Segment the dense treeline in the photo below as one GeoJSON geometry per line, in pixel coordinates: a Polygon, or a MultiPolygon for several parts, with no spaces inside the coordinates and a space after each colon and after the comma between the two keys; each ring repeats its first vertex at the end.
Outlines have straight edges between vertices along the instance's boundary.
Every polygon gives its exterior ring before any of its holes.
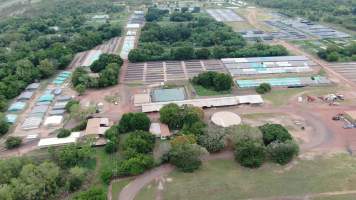
{"type": "Polygon", "coordinates": [[[356,42],[353,42],[342,48],[335,45],[328,46],[327,49],[323,50],[319,50],[318,55],[321,58],[331,62],[338,61],[356,61],[356,42]]]}
{"type": "Polygon", "coordinates": [[[137,62],[153,60],[172,60],[195,59],[217,58],[228,57],[272,56],[280,56],[289,54],[283,46],[272,46],[259,43],[252,45],[248,45],[241,35],[237,34],[229,27],[208,17],[196,17],[192,21],[181,23],[159,24],[154,22],[148,23],[143,27],[138,48],[133,50],[129,54],[129,60],[132,62],[137,62]]]}
{"type": "Polygon", "coordinates": [[[323,21],[331,23],[338,24],[348,29],[356,31],[356,0],[304,0],[300,1],[290,0],[250,0],[258,5],[266,7],[279,9],[281,13],[291,16],[301,16],[313,21],[323,21]]]}
{"type": "Polygon", "coordinates": [[[79,94],[83,94],[87,88],[101,88],[110,86],[118,84],[118,77],[120,68],[124,61],[117,55],[109,54],[102,54],[97,61],[95,61],[90,67],[92,73],[98,73],[98,77],[94,76],[94,77],[90,75],[89,71],[83,68],[77,68],[74,72],[72,76],[71,82],[75,89],[79,94]]]}
{"type": "Polygon", "coordinates": [[[87,167],[89,162],[93,160],[92,151],[91,147],[86,144],[78,144],[74,145],[69,145],[56,149],[51,149],[50,152],[51,155],[48,161],[41,161],[37,159],[22,157],[5,160],[0,160],[0,199],[9,200],[45,200],[56,199],[62,194],[72,192],[78,190],[87,179],[86,176],[89,170],[87,167]]]}
{"type": "Polygon", "coordinates": [[[110,1],[78,0],[68,0],[64,1],[56,0],[50,0],[41,3],[25,12],[22,16],[9,18],[0,22],[0,96],[10,99],[15,97],[30,83],[36,80],[49,77],[55,72],[55,69],[64,69],[72,59],[74,54],[80,51],[87,50],[103,42],[103,41],[118,35],[121,33],[120,25],[107,23],[95,27],[86,23],[88,14],[92,13],[103,12],[109,13],[122,11],[122,8],[114,5],[110,1]]]}

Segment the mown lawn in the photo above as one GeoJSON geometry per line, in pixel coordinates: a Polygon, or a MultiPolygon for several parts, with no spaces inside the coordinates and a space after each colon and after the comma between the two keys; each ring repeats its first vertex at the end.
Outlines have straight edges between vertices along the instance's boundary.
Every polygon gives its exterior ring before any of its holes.
{"type": "MultiPolygon", "coordinates": [[[[258,169],[247,169],[239,166],[235,161],[229,160],[217,160],[204,163],[202,167],[199,171],[192,173],[183,173],[175,171],[168,176],[173,180],[164,184],[163,199],[176,200],[190,199],[199,200],[215,200],[220,199],[229,200],[281,196],[302,196],[307,194],[328,192],[350,190],[356,190],[356,158],[350,156],[345,154],[340,154],[327,158],[316,158],[313,160],[299,160],[290,168],[269,163],[258,169]]],[[[151,188],[157,188],[157,184],[151,183],[150,187],[145,188],[140,194],[138,199],[154,199],[152,196],[156,190],[151,188]]],[[[353,195],[341,195],[330,197],[319,197],[314,199],[320,200],[339,199],[348,199],[353,197],[353,195]]]]}
{"type": "Polygon", "coordinates": [[[213,96],[224,95],[231,94],[231,90],[225,91],[217,91],[210,89],[205,88],[202,86],[193,84],[193,87],[198,96],[213,96]]]}

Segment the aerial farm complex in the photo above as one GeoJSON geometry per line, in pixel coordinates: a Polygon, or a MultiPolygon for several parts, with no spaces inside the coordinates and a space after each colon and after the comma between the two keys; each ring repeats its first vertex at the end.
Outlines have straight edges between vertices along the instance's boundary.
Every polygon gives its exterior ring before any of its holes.
{"type": "Polygon", "coordinates": [[[87,200],[141,200],[167,199],[171,200],[296,199],[325,200],[334,199],[356,199],[356,175],[356,47],[355,2],[330,0],[326,3],[319,0],[314,0],[329,9],[316,10],[307,1],[291,3],[287,0],[277,4],[275,0],[199,0],[181,1],[159,0],[117,1],[46,0],[19,4],[0,4],[0,159],[0,199],[13,200],[62,199],[87,200]]]}

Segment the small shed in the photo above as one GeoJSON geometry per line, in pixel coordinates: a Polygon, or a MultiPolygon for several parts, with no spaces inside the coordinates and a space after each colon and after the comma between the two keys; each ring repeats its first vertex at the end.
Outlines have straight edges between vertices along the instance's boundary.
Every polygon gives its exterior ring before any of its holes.
{"type": "Polygon", "coordinates": [[[31,91],[37,90],[40,86],[40,83],[33,83],[29,84],[26,88],[26,90],[31,91]]]}
{"type": "Polygon", "coordinates": [[[46,113],[49,107],[48,105],[40,105],[33,107],[33,109],[31,110],[31,114],[40,113],[46,113]]]}
{"type": "Polygon", "coordinates": [[[154,135],[157,137],[162,138],[160,139],[164,140],[168,138],[172,135],[167,125],[162,123],[151,123],[151,125],[149,131],[154,135]]]}
{"type": "Polygon", "coordinates": [[[44,148],[52,146],[60,146],[68,144],[76,143],[78,139],[79,138],[73,137],[60,138],[54,137],[56,138],[49,138],[41,139],[38,144],[37,146],[40,148],[44,148]]]}
{"type": "Polygon", "coordinates": [[[55,110],[61,110],[65,109],[66,106],[68,102],[64,101],[62,102],[56,102],[53,107],[52,109],[55,110]]]}
{"type": "Polygon", "coordinates": [[[36,101],[41,102],[52,102],[54,98],[54,95],[50,94],[45,94],[43,95],[36,101]]]}
{"type": "Polygon", "coordinates": [[[68,101],[72,99],[72,97],[68,96],[66,96],[62,95],[57,97],[57,101],[61,102],[62,101],[68,101]]]}
{"type": "Polygon", "coordinates": [[[34,92],[30,91],[26,91],[22,92],[18,97],[17,100],[20,101],[26,101],[31,99],[34,94],[34,92]]]}
{"type": "Polygon", "coordinates": [[[50,116],[45,119],[44,124],[46,126],[57,126],[61,124],[63,119],[63,116],[55,115],[54,116],[50,116]]]}
{"type": "Polygon", "coordinates": [[[22,127],[22,129],[26,130],[35,129],[39,128],[39,127],[42,122],[42,118],[40,117],[33,116],[31,117],[26,118],[21,127],[22,127]]]}
{"type": "Polygon", "coordinates": [[[63,114],[67,111],[65,110],[51,110],[50,112],[49,110],[49,115],[52,115],[50,116],[55,115],[65,115],[63,114]]]}
{"type": "Polygon", "coordinates": [[[7,122],[12,124],[16,123],[17,117],[19,117],[15,114],[6,114],[6,120],[7,122]]]}
{"type": "Polygon", "coordinates": [[[98,135],[96,136],[104,135],[107,129],[108,130],[110,127],[110,123],[108,118],[93,118],[88,120],[86,128],[85,133],[86,136],[91,135],[98,135]]]}
{"type": "Polygon", "coordinates": [[[9,108],[8,107],[8,111],[13,112],[15,112],[20,111],[24,109],[26,105],[26,103],[22,102],[16,102],[12,104],[11,104],[9,108]]]}

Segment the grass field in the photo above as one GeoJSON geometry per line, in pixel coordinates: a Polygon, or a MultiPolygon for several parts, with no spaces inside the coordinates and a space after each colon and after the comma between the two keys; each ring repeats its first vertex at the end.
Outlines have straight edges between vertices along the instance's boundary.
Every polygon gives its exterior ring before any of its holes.
{"type": "Polygon", "coordinates": [[[225,24],[226,24],[231,27],[232,27],[233,30],[238,32],[239,31],[253,30],[255,28],[247,22],[245,21],[241,21],[243,22],[225,22],[225,24]]]}
{"type": "Polygon", "coordinates": [[[227,91],[216,91],[209,89],[203,87],[199,85],[193,85],[193,87],[198,96],[211,96],[224,95],[231,94],[231,90],[227,91]]]}
{"type": "Polygon", "coordinates": [[[287,104],[290,99],[294,96],[300,93],[306,94],[309,95],[314,95],[318,96],[320,95],[324,95],[337,92],[339,88],[335,86],[327,86],[323,87],[318,87],[298,88],[277,89],[271,89],[273,90],[269,93],[262,95],[262,97],[266,100],[270,102],[275,106],[279,106],[287,104]]]}
{"type": "Polygon", "coordinates": [[[119,195],[121,191],[132,179],[133,178],[128,178],[126,179],[125,179],[113,182],[112,187],[112,198],[113,200],[117,200],[119,195]]]}
{"type": "MultiPolygon", "coordinates": [[[[175,171],[168,176],[173,180],[165,183],[163,193],[163,199],[176,200],[190,199],[199,200],[214,200],[219,199],[230,200],[267,197],[284,196],[302,196],[308,194],[314,194],[328,192],[356,190],[356,158],[350,156],[345,154],[339,154],[332,157],[326,158],[317,157],[312,160],[299,160],[291,167],[279,166],[268,163],[258,169],[248,169],[240,167],[235,161],[229,160],[217,160],[204,163],[201,169],[193,173],[183,173],[175,171]]],[[[152,183],[142,191],[136,200],[144,199],[149,200],[154,199],[154,195],[157,187],[157,183],[152,183]]],[[[316,200],[355,199],[355,195],[342,195],[313,198],[316,200]]]]}

